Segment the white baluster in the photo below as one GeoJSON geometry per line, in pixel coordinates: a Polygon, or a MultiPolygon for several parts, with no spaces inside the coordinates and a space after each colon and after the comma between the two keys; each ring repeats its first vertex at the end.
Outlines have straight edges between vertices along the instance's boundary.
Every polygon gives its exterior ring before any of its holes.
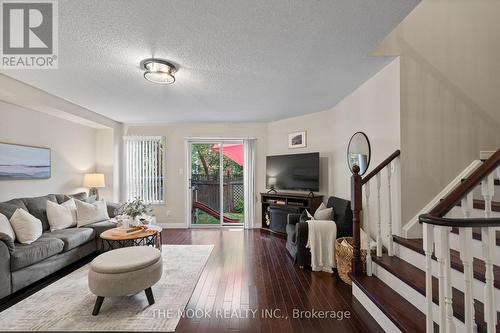
{"type": "Polygon", "coordinates": [[[371,245],[371,236],[369,216],[369,209],[370,187],[370,182],[365,184],[364,191],[366,200],[365,201],[365,208],[363,212],[363,218],[364,230],[366,234],[366,247],[367,251],[366,260],[366,272],[368,276],[372,276],[372,268],[371,245]]]}
{"type": "Polygon", "coordinates": [[[391,181],[391,164],[390,164],[386,167],[387,169],[387,180],[388,186],[387,184],[388,192],[388,253],[389,257],[394,255],[393,246],[392,225],[392,202],[391,181]]]}
{"type": "Polygon", "coordinates": [[[381,174],[380,172],[376,175],[377,183],[377,212],[378,216],[377,225],[377,231],[376,238],[377,246],[376,253],[378,257],[382,257],[382,238],[381,217],[381,196],[380,192],[381,188],[381,174]]]}
{"type": "Polygon", "coordinates": [[[491,215],[491,204],[494,193],[494,179],[495,175],[496,174],[492,173],[482,181],[481,186],[481,190],[485,203],[485,217],[490,219],[491,215]]]}
{"type": "MultiPolygon", "coordinates": [[[[472,228],[459,228],[460,257],[463,263],[464,269],[464,292],[465,314],[465,332],[477,332],[477,327],[475,321],[475,316],[473,292],[473,273],[472,238],[472,228]]],[[[462,207],[466,205],[467,198],[462,201],[462,207]]],[[[470,216],[470,210],[466,213],[466,217],[470,216]]]]}
{"type": "Polygon", "coordinates": [[[429,333],[433,332],[434,327],[433,324],[433,307],[432,284],[432,255],[434,247],[434,226],[426,223],[423,223],[423,249],[425,253],[426,259],[425,265],[426,279],[426,332],[429,333]]]}
{"type": "Polygon", "coordinates": [[[452,295],[451,275],[450,258],[449,237],[449,233],[451,228],[447,227],[435,226],[436,236],[436,255],[439,266],[438,278],[439,280],[439,312],[440,316],[439,321],[439,326],[440,332],[451,333],[455,332],[455,326],[453,320],[452,295]]]}
{"type": "Polygon", "coordinates": [[[484,291],[485,305],[484,309],[485,309],[484,319],[487,324],[487,332],[494,332],[497,321],[496,314],[496,305],[494,289],[493,260],[495,254],[496,240],[496,232],[495,228],[482,228],[483,259],[485,263],[485,287],[484,291]]]}
{"type": "Polygon", "coordinates": [[[473,192],[469,192],[466,196],[466,197],[462,199],[461,204],[462,211],[464,215],[465,218],[471,218],[473,207],[473,192]]]}
{"type": "MultiPolygon", "coordinates": [[[[496,228],[481,228],[482,236],[483,259],[485,263],[485,287],[484,291],[485,303],[485,313],[484,318],[487,325],[487,332],[493,332],[497,323],[496,312],[496,307],[494,293],[493,259],[495,254],[496,240],[496,228]]],[[[486,218],[491,218],[491,203],[494,193],[494,172],[484,179],[481,185],[481,190],[485,203],[485,209],[484,213],[486,218]]]]}

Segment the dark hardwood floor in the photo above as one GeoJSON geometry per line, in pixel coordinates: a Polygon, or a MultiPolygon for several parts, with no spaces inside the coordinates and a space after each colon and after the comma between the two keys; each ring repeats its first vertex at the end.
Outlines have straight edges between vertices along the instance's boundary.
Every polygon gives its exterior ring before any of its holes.
{"type": "Polygon", "coordinates": [[[163,244],[215,244],[214,249],[200,278],[186,309],[186,314],[191,316],[182,318],[177,328],[179,332],[384,332],[362,306],[351,296],[351,287],[343,283],[336,274],[320,273],[299,269],[285,251],[285,240],[257,231],[237,231],[213,229],[190,229],[188,230],[164,230],[163,235],[163,244]],[[333,311],[327,314],[338,318],[306,318],[313,310],[333,311]],[[193,312],[207,310],[208,316],[192,316],[193,312]],[[304,311],[300,320],[296,313],[304,311]],[[257,311],[254,315],[250,310],[257,311]],[[340,316],[346,317],[339,320],[340,316]]]}
{"type": "MultiPolygon", "coordinates": [[[[167,229],[162,232],[163,244],[213,244],[214,248],[204,269],[186,308],[185,317],[180,320],[176,332],[306,332],[384,332],[361,305],[352,296],[350,286],[342,282],[336,274],[312,272],[308,269],[300,270],[285,250],[285,240],[266,233],[261,234],[259,230],[251,231],[220,229],[167,229]],[[309,318],[313,311],[323,311],[329,318],[309,318]],[[199,316],[200,312],[205,310],[208,316],[199,316]],[[296,318],[299,311],[302,318],[296,318]]],[[[91,261],[94,256],[90,256],[6,298],[0,302],[0,312],[91,261]]]]}

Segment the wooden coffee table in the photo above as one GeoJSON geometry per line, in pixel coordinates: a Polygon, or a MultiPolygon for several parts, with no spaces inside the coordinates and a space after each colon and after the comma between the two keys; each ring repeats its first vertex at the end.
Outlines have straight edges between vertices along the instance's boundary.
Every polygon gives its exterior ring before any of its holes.
{"type": "Polygon", "coordinates": [[[161,251],[161,234],[162,228],[158,226],[154,225],[148,227],[148,228],[144,230],[130,233],[129,234],[121,232],[116,228],[111,229],[104,231],[99,237],[103,240],[103,250],[110,250],[124,247],[135,246],[152,246],[157,248],[161,251]],[[104,245],[106,243],[107,249],[104,245]]]}

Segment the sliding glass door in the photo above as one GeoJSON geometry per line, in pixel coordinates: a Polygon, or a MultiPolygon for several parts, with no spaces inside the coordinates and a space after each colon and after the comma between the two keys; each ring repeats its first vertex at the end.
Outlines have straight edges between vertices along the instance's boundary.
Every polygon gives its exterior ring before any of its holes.
{"type": "Polygon", "coordinates": [[[190,226],[244,226],[244,186],[243,177],[244,165],[243,142],[235,141],[216,141],[204,140],[199,142],[195,141],[189,142],[188,148],[189,168],[188,194],[190,209],[190,226]]]}

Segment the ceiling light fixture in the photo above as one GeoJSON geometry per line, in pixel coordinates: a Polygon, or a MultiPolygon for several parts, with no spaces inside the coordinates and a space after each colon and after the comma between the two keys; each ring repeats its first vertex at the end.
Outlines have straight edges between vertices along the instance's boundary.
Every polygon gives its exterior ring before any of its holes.
{"type": "Polygon", "coordinates": [[[141,62],[142,67],[145,71],[144,74],[144,78],[149,81],[154,83],[161,84],[171,84],[175,82],[175,77],[176,67],[168,61],[161,59],[157,59],[149,58],[151,59],[146,59],[141,62]]]}

